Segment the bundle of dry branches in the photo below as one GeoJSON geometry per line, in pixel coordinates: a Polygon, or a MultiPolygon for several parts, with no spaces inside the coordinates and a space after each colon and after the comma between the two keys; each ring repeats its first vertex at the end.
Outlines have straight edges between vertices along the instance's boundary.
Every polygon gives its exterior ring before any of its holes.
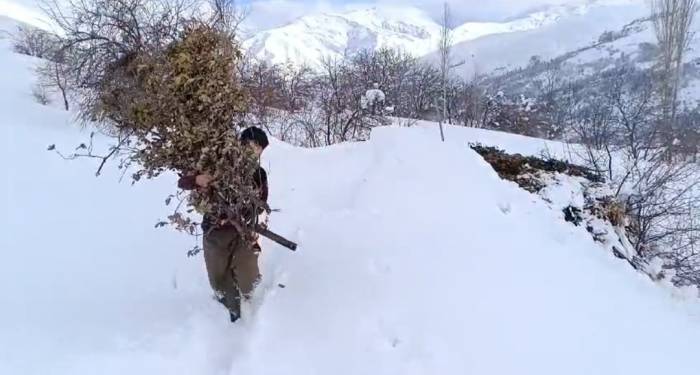
{"type": "MultiPolygon", "coordinates": [[[[257,214],[270,210],[259,192],[258,161],[252,149],[238,141],[238,131],[244,124],[249,94],[238,76],[242,56],[235,37],[237,28],[243,16],[231,2],[223,0],[69,0],[62,2],[47,0],[44,10],[61,32],[55,46],[60,83],[72,93],[77,114],[83,122],[95,127],[115,142],[103,155],[93,151],[93,131],[89,143],[83,143],[70,155],[61,154],[54,145],[48,147],[68,160],[83,157],[95,158],[101,161],[96,173],[100,174],[109,160],[117,159],[121,170],[137,171],[131,175],[134,182],[170,171],[183,175],[206,174],[214,177],[212,184],[188,194],[187,214],[196,211],[216,221],[236,226],[242,236],[252,240],[257,232],[293,249],[297,246],[256,223],[257,214]],[[201,12],[205,7],[212,12],[201,12]]],[[[158,222],[157,227],[173,224],[177,229],[198,235],[198,224],[180,211],[185,199],[181,199],[168,221],[158,222]]],[[[50,71],[53,78],[53,70],[45,69],[39,72],[40,77],[50,71]]],[[[166,198],[166,205],[176,196],[166,198]]]]}
{"type": "MultiPolygon", "coordinates": [[[[198,212],[231,221],[249,235],[253,233],[254,217],[260,211],[269,208],[260,200],[254,181],[257,162],[251,152],[238,141],[236,126],[246,107],[245,95],[235,79],[236,63],[241,57],[240,51],[226,34],[205,23],[194,22],[185,28],[180,39],[163,49],[127,55],[112,65],[98,92],[98,102],[92,109],[94,118],[109,122],[117,133],[128,135],[122,156],[141,168],[133,176],[134,180],[154,177],[168,170],[183,174],[206,173],[215,177],[211,188],[194,191],[190,196],[190,203],[198,212]]],[[[196,224],[177,213],[169,218],[179,229],[194,233],[196,224]]]]}

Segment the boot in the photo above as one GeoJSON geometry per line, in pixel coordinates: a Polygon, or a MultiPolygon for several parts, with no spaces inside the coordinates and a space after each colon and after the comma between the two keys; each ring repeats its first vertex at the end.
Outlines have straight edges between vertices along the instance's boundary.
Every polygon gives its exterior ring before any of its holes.
{"type": "Polygon", "coordinates": [[[233,312],[230,312],[230,319],[231,323],[235,323],[240,317],[239,315],[233,312]]]}

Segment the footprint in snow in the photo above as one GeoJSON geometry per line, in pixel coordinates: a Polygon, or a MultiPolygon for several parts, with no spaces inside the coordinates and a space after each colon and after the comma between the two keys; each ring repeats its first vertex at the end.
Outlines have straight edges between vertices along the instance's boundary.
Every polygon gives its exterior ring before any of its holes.
{"type": "Polygon", "coordinates": [[[498,204],[498,207],[501,212],[505,214],[509,214],[512,210],[512,208],[509,202],[502,202],[498,204]]]}
{"type": "Polygon", "coordinates": [[[386,275],[390,274],[392,270],[391,266],[387,263],[376,259],[370,259],[369,262],[369,267],[368,267],[370,272],[376,275],[386,275]]]}

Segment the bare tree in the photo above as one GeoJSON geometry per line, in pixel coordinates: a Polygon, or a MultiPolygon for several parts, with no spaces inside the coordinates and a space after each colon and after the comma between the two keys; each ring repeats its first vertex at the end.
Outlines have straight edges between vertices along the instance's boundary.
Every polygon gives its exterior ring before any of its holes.
{"type": "Polygon", "coordinates": [[[661,97],[663,114],[662,119],[665,138],[668,147],[672,147],[674,139],[673,135],[678,105],[678,93],[682,75],[683,57],[692,40],[691,26],[697,11],[697,0],[650,0],[656,35],[660,50],[659,65],[660,74],[658,83],[661,97]]]}
{"type": "Polygon", "coordinates": [[[353,140],[367,140],[371,128],[387,124],[386,118],[380,114],[374,114],[362,109],[360,100],[365,91],[356,81],[350,65],[347,61],[327,59],[323,61],[324,72],[314,80],[314,89],[315,93],[314,104],[316,108],[310,110],[319,112],[316,117],[320,119],[318,129],[323,135],[322,139],[326,145],[353,140]]]}
{"type": "Polygon", "coordinates": [[[35,101],[40,104],[43,105],[48,105],[51,101],[49,97],[49,94],[45,86],[44,86],[37,84],[32,89],[32,95],[35,101]]]}
{"type": "Polygon", "coordinates": [[[49,96],[54,91],[60,93],[62,97],[65,110],[69,110],[69,101],[68,97],[69,89],[68,77],[66,71],[65,58],[66,54],[62,47],[62,40],[58,36],[37,28],[29,27],[19,27],[17,32],[14,36],[14,48],[15,52],[32,56],[45,60],[37,68],[38,81],[33,90],[34,96],[38,102],[44,105],[50,103],[49,96]]]}
{"type": "Polygon", "coordinates": [[[700,106],[694,110],[682,112],[677,116],[677,122],[678,128],[677,132],[679,141],[676,147],[676,151],[683,157],[697,163],[700,152],[700,106]]]}
{"type": "Polygon", "coordinates": [[[49,61],[37,67],[37,72],[38,78],[37,87],[41,87],[44,91],[54,91],[59,93],[63,101],[63,106],[66,111],[70,110],[70,105],[69,96],[71,92],[67,74],[67,67],[62,59],[58,59],[54,61],[49,61]]]}
{"type": "Polygon", "coordinates": [[[439,46],[440,68],[441,96],[441,103],[437,108],[441,108],[442,112],[439,121],[441,138],[444,143],[445,140],[443,124],[447,117],[447,101],[448,83],[449,75],[452,63],[451,54],[453,40],[451,24],[451,16],[449,6],[447,3],[443,3],[443,14],[442,12],[439,46]]]}
{"type": "Polygon", "coordinates": [[[404,98],[396,104],[399,110],[399,116],[421,119],[431,120],[435,119],[434,103],[434,99],[440,96],[440,72],[434,67],[428,64],[417,64],[412,70],[403,87],[404,93],[399,95],[404,98]]]}
{"type": "Polygon", "coordinates": [[[249,9],[239,7],[235,0],[210,0],[210,5],[213,10],[213,20],[210,22],[221,30],[229,34],[232,40],[237,36],[241,25],[249,14],[249,9]]]}
{"type": "Polygon", "coordinates": [[[385,103],[394,107],[394,114],[398,116],[407,116],[409,111],[407,89],[417,70],[418,62],[414,57],[404,52],[387,48],[382,48],[378,50],[362,50],[351,58],[349,67],[354,75],[357,83],[367,90],[377,82],[385,96],[385,103]]]}
{"type": "Polygon", "coordinates": [[[245,64],[243,69],[239,68],[239,73],[242,85],[246,88],[249,98],[248,108],[249,122],[270,131],[270,125],[273,120],[275,108],[280,109],[282,105],[282,83],[283,77],[279,66],[263,61],[262,62],[255,61],[245,64]]]}
{"type": "Polygon", "coordinates": [[[312,69],[306,65],[296,66],[289,65],[282,68],[283,76],[282,82],[283,84],[282,94],[284,102],[283,109],[290,112],[294,112],[308,106],[313,98],[312,69]]]}

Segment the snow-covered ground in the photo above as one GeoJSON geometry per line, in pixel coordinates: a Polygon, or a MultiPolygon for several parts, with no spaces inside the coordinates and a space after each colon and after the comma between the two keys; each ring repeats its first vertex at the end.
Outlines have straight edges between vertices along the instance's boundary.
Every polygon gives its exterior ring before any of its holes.
{"type": "Polygon", "coordinates": [[[31,59],[11,54],[6,46],[0,46],[0,170],[4,171],[0,186],[0,374],[468,374],[699,374],[700,366],[694,347],[700,335],[700,307],[694,300],[676,297],[604,250],[585,230],[563,222],[561,212],[509,182],[501,180],[486,162],[466,147],[469,141],[492,143],[513,152],[540,153],[544,141],[486,131],[447,128],[448,142],[440,143],[436,126],[375,129],[370,141],[309,150],[274,142],[263,157],[270,176],[272,207],[282,210],[271,217],[272,229],[301,243],[295,254],[266,241],[262,258],[264,278],[245,320],[231,326],[223,309],[211,297],[201,258],[188,259],[184,253],[196,240],[152,226],[168,212],[162,200],[175,189],[172,175],[130,186],[113,168],[97,179],[93,160],[64,161],[45,147],[53,143],[65,150],[86,139],[88,131],[78,129],[64,111],[35,104],[31,98],[31,59]]]}

